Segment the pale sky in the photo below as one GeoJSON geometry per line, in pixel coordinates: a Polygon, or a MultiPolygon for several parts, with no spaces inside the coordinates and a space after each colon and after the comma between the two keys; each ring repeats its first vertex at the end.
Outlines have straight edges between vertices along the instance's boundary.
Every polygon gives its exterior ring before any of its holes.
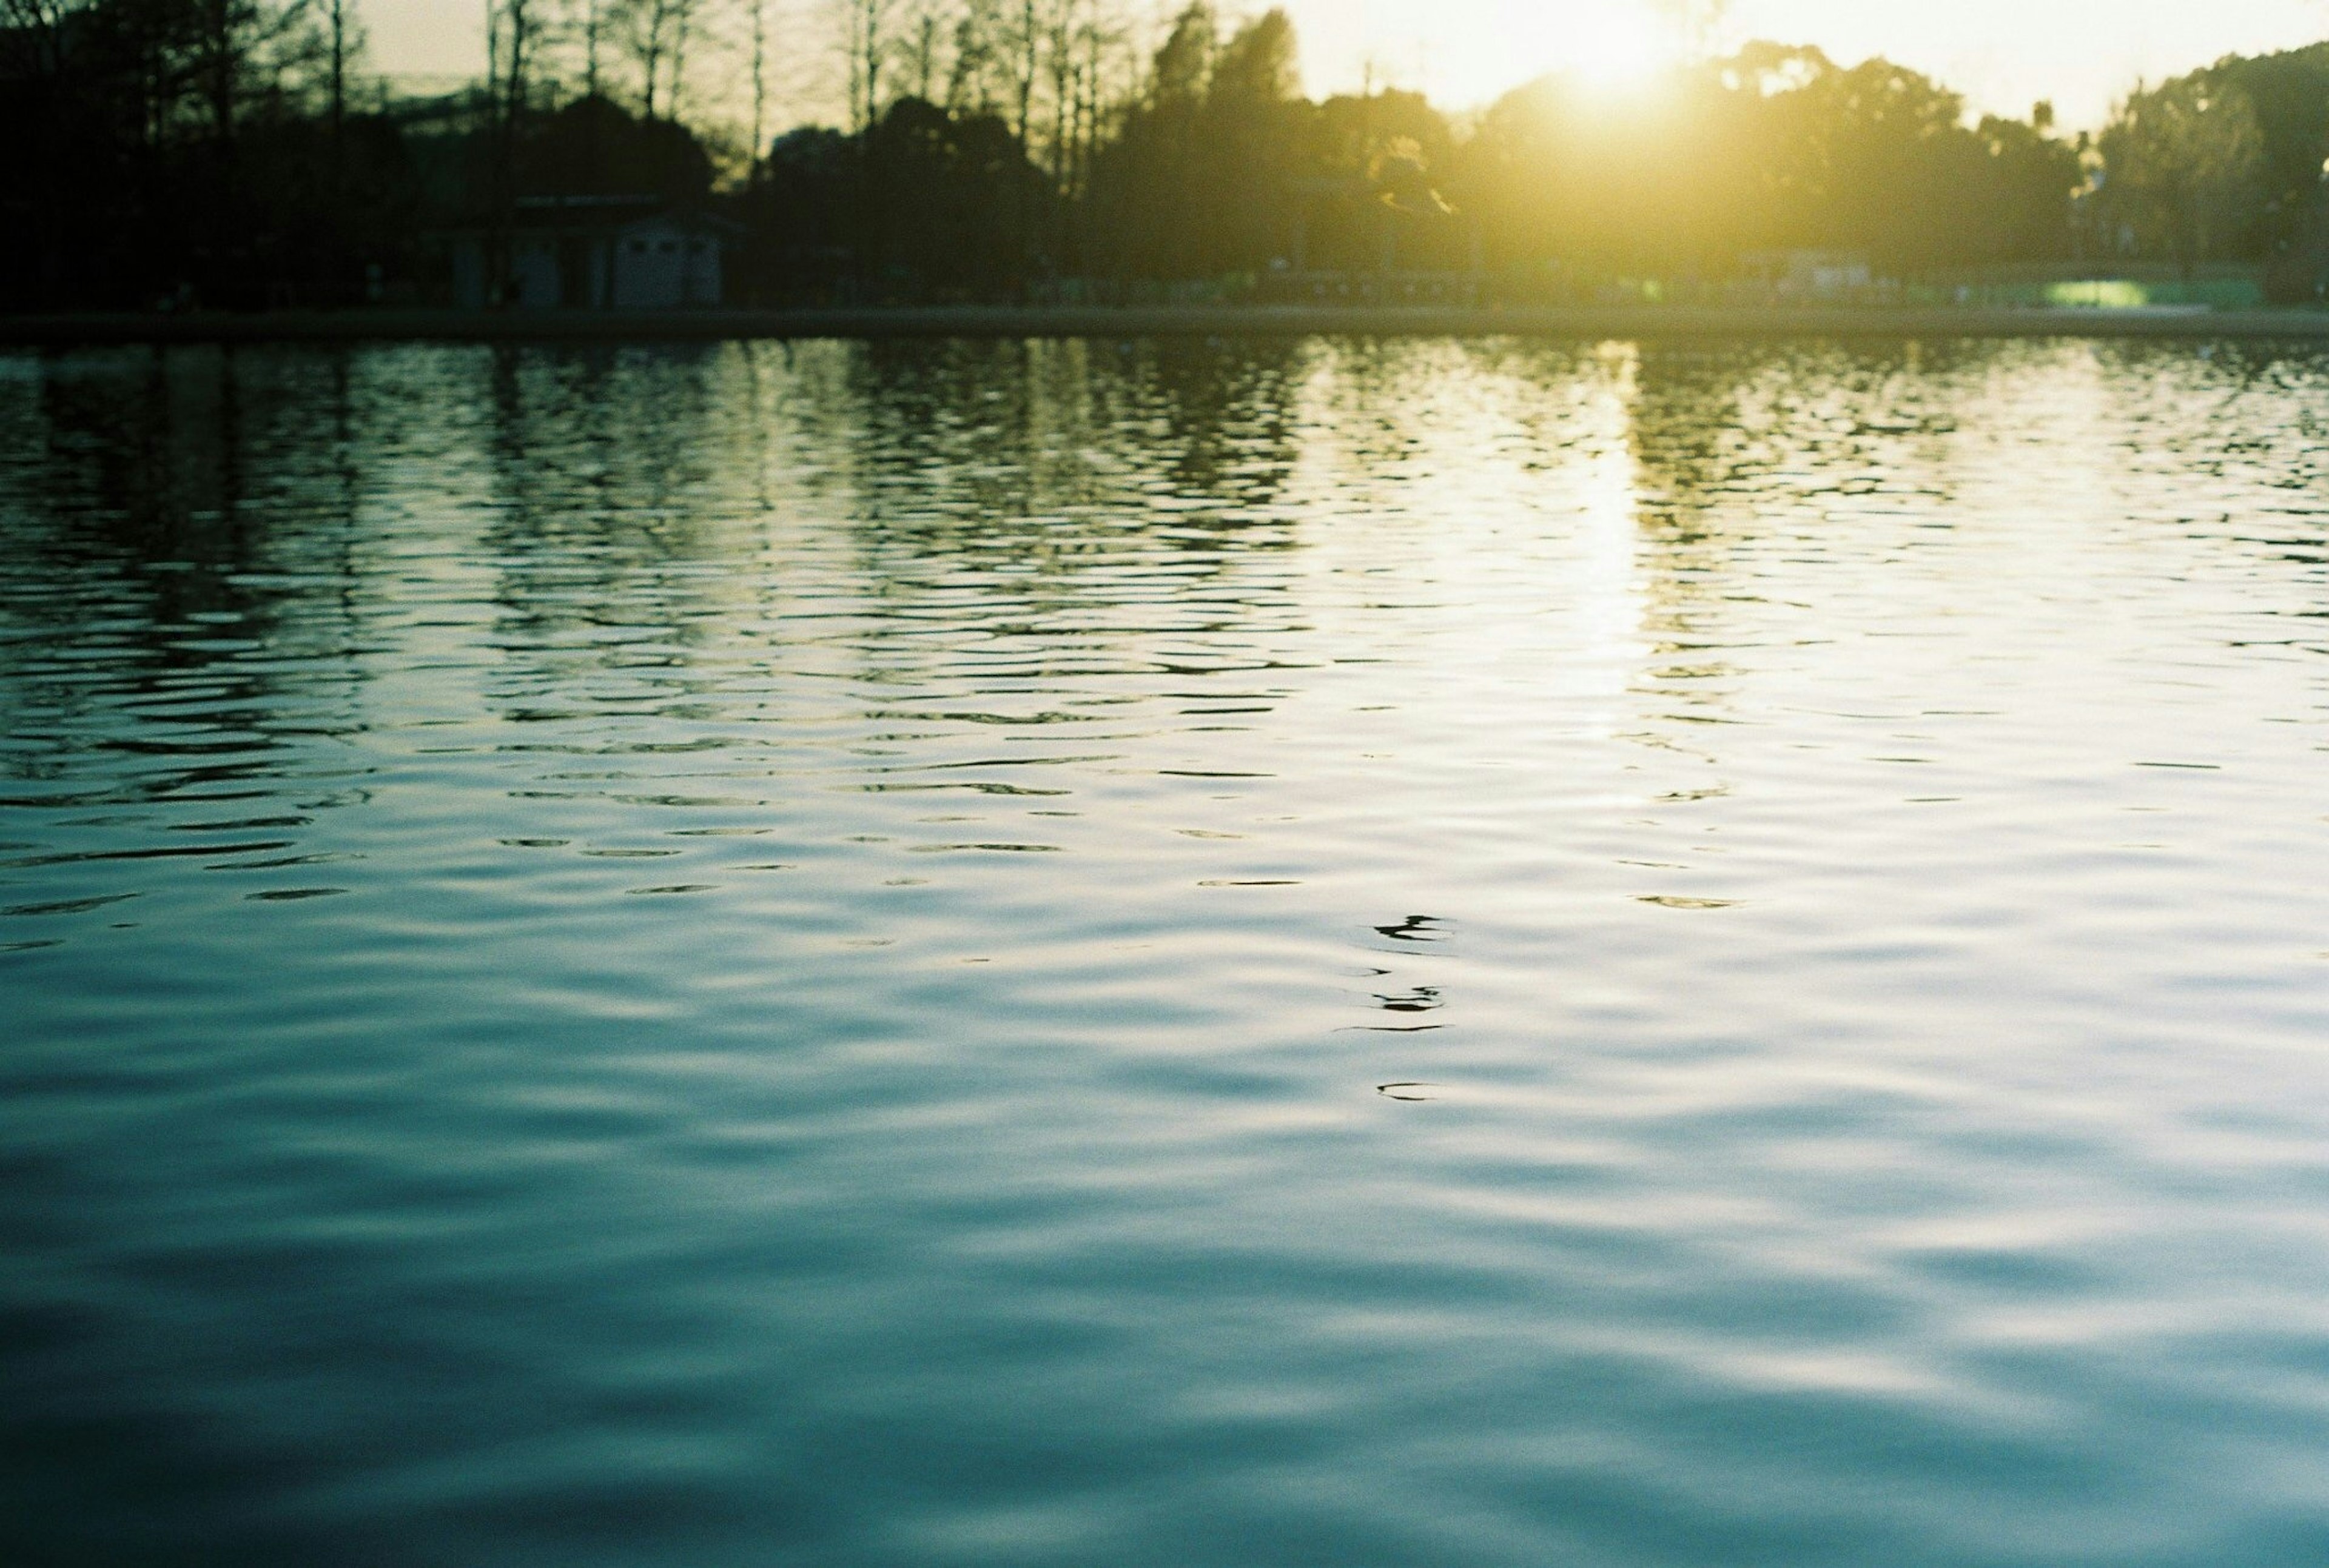
{"type": "MultiPolygon", "coordinates": [[[[1966,94],[1976,108],[2023,113],[2037,98],[2051,97],[2067,127],[2093,127],[2135,79],[2174,74],[2230,52],[2255,52],[2329,39],[2328,0],[1731,0],[1727,33],[1815,44],[1847,64],[1878,52],[1935,76],[1966,94]]],[[[1577,37],[1627,37],[1647,0],[1283,0],[1303,38],[1306,85],[1314,94],[1355,87],[1369,60],[1396,85],[1419,87],[1448,108],[1475,106],[1561,64],[1577,37]]],[[[374,67],[395,73],[467,73],[481,70],[483,0],[361,0],[372,34],[374,67]]],[[[818,71],[804,73],[782,119],[819,116],[818,71]]],[[[776,0],[806,30],[823,42],[826,8],[813,0],[776,0]]]]}

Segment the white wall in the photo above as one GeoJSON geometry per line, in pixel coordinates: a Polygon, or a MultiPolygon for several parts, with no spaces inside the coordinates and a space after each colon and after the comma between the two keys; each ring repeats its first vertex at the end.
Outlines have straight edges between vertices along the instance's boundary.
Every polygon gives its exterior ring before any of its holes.
{"type": "MultiPolygon", "coordinates": [[[[577,279],[586,297],[563,299],[560,241],[556,235],[520,233],[510,237],[511,306],[526,309],[583,308],[660,309],[721,305],[723,286],[721,244],[717,235],[656,218],[634,224],[611,236],[588,239],[586,276],[577,279]]],[[[455,242],[453,257],[456,303],[466,309],[486,305],[485,248],[482,239],[466,235],[455,242]]]]}
{"type": "Polygon", "coordinates": [[[551,237],[522,234],[512,239],[512,305],[520,308],[556,308],[561,302],[557,239],[551,237]]]}
{"type": "Polygon", "coordinates": [[[636,223],[623,230],[616,239],[614,305],[618,308],[649,309],[690,305],[712,305],[721,303],[722,284],[720,246],[717,237],[660,219],[636,223]]]}

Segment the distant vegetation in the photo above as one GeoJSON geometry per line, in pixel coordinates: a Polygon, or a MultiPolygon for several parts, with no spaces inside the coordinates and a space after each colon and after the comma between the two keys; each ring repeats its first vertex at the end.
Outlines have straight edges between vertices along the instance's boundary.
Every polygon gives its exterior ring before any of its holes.
{"type": "Polygon", "coordinates": [[[1881,59],[1843,68],[1815,50],[1760,43],[1684,67],[1655,90],[1617,95],[1556,73],[1461,117],[1400,89],[1303,97],[1292,25],[1278,10],[1231,23],[1193,3],[1142,48],[1116,0],[840,0],[816,37],[776,21],[768,0],[494,0],[489,78],[443,97],[398,96],[364,73],[357,0],[0,0],[0,306],[344,305],[446,296],[446,233],[492,230],[530,197],[650,194],[731,220],[728,291],[739,302],[1231,296],[1318,286],[1316,278],[1456,277],[1508,298],[1719,291],[1789,250],[1853,252],[1881,279],[2255,269],[2277,298],[2313,299],[2329,266],[2329,44],[2217,64],[2129,92],[2099,136],[2063,135],[2042,103],[2025,118],[1969,117],[1958,94],[1881,59]],[[774,81],[816,53],[843,68],[845,124],[778,129],[774,81]]]}

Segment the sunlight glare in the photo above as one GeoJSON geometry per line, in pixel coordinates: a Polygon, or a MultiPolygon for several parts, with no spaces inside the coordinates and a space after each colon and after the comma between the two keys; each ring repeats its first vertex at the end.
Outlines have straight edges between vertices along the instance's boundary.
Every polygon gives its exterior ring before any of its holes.
{"type": "Polygon", "coordinates": [[[1681,59],[1681,42],[1668,19],[1652,0],[1571,0],[1556,4],[1512,2],[1495,6],[1494,33],[1501,41],[1502,56],[1530,73],[1562,77],[1576,86],[1598,94],[1632,95],[1648,87],[1681,59]]]}
{"type": "Polygon", "coordinates": [[[1608,91],[1629,91],[1646,85],[1672,63],[1675,46],[1658,19],[1642,4],[1602,4],[1571,14],[1563,36],[1555,41],[1557,68],[1589,87],[1608,91]]]}

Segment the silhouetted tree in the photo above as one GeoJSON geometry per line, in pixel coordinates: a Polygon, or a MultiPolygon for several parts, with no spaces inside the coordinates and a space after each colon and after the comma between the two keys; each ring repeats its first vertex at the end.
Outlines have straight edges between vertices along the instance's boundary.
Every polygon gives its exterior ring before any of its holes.
{"type": "Polygon", "coordinates": [[[642,112],[649,120],[675,111],[689,36],[700,0],[616,0],[619,34],[636,69],[642,112]]]}
{"type": "Polygon", "coordinates": [[[710,195],[713,180],[712,164],[701,141],[686,127],[668,119],[647,119],[603,97],[578,99],[539,118],[530,128],[520,152],[520,182],[524,194],[566,196],[652,195],[681,207],[702,204],[710,195]]]}
{"type": "Polygon", "coordinates": [[[2329,43],[2254,57],[2230,57],[2210,68],[2214,80],[2247,96],[2261,141],[2254,191],[2233,243],[2241,257],[2295,268],[2281,291],[2292,298],[2312,298],[2315,278],[2329,264],[2329,234],[2324,234],[2324,159],[2329,159],[2329,43]]]}
{"type": "Polygon", "coordinates": [[[2246,91],[2210,72],[2196,72],[2149,88],[2140,88],[2121,102],[2099,140],[2107,174],[2107,209],[2129,229],[2145,250],[2171,255],[2188,277],[2197,263],[2226,252],[2259,193],[2264,168],[2264,138],[2246,91]]]}
{"type": "Polygon", "coordinates": [[[2060,136],[2042,104],[2027,117],[1969,117],[1957,93],[1883,59],[1845,67],[1815,50],[1758,42],[1717,57],[1715,0],[1657,0],[1696,52],[1662,91],[1622,107],[1564,77],[1534,81],[1456,121],[1416,94],[1366,89],[1312,102],[1300,90],[1293,23],[1276,9],[1226,21],[1206,0],[1185,3],[1146,60],[1133,53],[1125,0],[825,0],[823,42],[790,32],[777,0],[486,0],[491,64],[477,90],[364,111],[357,0],[0,0],[0,287],[15,303],[135,303],[192,293],[220,305],[355,298],[367,262],[425,282],[433,231],[507,225],[525,195],[648,195],[674,204],[724,204],[751,236],[733,272],[757,297],[995,298],[1080,275],[1138,282],[1261,276],[1280,259],[1350,271],[1467,266],[1476,250],[1508,289],[1562,291],[1617,278],[1722,279],[1763,250],[1851,249],[1894,277],[2003,262],[2057,263],[2096,237],[2192,268],[2208,260],[2270,263],[2280,297],[2310,297],[2329,269],[2329,44],[2218,63],[2130,95],[2094,144],[2060,136]],[[848,107],[843,127],[768,135],[781,68],[837,44],[848,107]],[[737,97],[733,132],[705,114],[714,81],[737,97]]]}

